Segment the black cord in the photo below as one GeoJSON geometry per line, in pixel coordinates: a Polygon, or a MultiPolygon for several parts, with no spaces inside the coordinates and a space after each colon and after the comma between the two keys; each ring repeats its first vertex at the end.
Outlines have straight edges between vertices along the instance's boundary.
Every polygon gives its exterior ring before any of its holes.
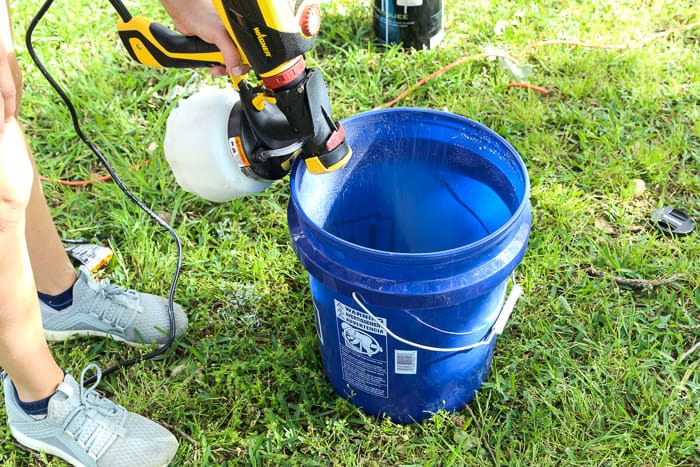
{"type": "MultiPolygon", "coordinates": [[[[80,126],[76,109],[70,99],[45,68],[35,52],[31,39],[32,34],[37,25],[52,4],[54,0],[46,0],[32,20],[27,30],[26,37],[26,47],[32,59],[43,75],[60,96],[70,112],[75,132],[97,157],[120,189],[124,192],[127,197],[170,233],[176,243],[177,251],[177,262],[170,287],[168,301],[169,325],[169,337],[165,344],[150,353],[120,362],[102,372],[103,377],[107,375],[140,362],[154,358],[166,352],[174,341],[175,334],[174,297],[177,283],[182,265],[182,248],[180,239],[174,229],[151,210],[126,187],[102,153],[83,132],[80,126]]],[[[95,383],[96,375],[88,379],[85,384],[95,383]]]]}
{"type": "Polygon", "coordinates": [[[78,245],[85,244],[90,244],[91,242],[90,240],[86,239],[77,239],[61,238],[61,242],[64,244],[74,244],[78,245]]]}
{"type": "Polygon", "coordinates": [[[109,0],[112,5],[125,23],[132,19],[131,15],[123,3],[119,0],[109,0]]]}

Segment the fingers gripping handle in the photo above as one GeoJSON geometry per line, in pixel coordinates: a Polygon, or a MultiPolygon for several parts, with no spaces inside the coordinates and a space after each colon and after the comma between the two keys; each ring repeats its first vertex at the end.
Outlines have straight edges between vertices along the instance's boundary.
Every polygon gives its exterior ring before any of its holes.
{"type": "Polygon", "coordinates": [[[195,36],[186,36],[176,33],[165,26],[142,17],[131,17],[128,21],[120,20],[117,25],[119,35],[125,47],[133,59],[145,65],[156,67],[188,68],[203,67],[210,67],[224,64],[223,56],[215,45],[206,42],[195,36]]]}

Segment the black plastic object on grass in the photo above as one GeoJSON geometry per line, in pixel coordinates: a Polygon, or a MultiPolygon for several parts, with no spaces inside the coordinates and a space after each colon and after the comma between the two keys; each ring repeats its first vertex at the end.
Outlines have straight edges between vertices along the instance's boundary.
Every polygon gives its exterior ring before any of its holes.
{"type": "Polygon", "coordinates": [[[656,210],[652,213],[652,224],[665,235],[670,236],[682,236],[687,235],[693,232],[695,227],[694,221],[688,214],[681,210],[669,207],[663,207],[656,210]]]}

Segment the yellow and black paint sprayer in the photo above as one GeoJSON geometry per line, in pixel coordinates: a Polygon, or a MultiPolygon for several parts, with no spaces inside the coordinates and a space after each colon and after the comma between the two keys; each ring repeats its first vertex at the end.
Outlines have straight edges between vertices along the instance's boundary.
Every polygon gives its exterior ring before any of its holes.
{"type": "MultiPolygon", "coordinates": [[[[292,160],[298,156],[303,158],[309,171],[316,174],[329,172],[343,167],[351,156],[342,125],[333,119],[327,89],[320,70],[306,67],[304,54],[313,47],[321,24],[321,6],[313,1],[265,0],[211,0],[238,50],[244,65],[249,65],[260,82],[252,84],[244,77],[231,76],[233,89],[206,89],[182,101],[168,116],[164,146],[165,155],[179,183],[183,188],[211,201],[224,201],[262,190],[273,181],[284,177],[290,171],[292,160]]],[[[210,67],[223,64],[223,56],[217,48],[195,36],[181,35],[160,24],[141,17],[132,17],[120,0],[109,0],[121,17],[117,27],[122,42],[134,60],[149,66],[185,68],[210,67]]]]}

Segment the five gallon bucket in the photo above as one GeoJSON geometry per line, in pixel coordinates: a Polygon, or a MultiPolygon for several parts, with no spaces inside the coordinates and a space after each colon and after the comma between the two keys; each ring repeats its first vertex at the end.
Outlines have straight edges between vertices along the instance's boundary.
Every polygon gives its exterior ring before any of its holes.
{"type": "Polygon", "coordinates": [[[463,117],[439,111],[406,108],[372,111],[342,121],[353,155],[346,167],[329,174],[313,175],[297,160],[292,171],[288,223],[295,252],[308,273],[324,370],[335,391],[368,413],[403,423],[423,420],[439,410],[458,410],[470,402],[490,371],[496,339],[508,318],[521,289],[508,280],[524,256],[531,225],[528,176],[525,166],[514,148],[489,128],[463,117]]]}

